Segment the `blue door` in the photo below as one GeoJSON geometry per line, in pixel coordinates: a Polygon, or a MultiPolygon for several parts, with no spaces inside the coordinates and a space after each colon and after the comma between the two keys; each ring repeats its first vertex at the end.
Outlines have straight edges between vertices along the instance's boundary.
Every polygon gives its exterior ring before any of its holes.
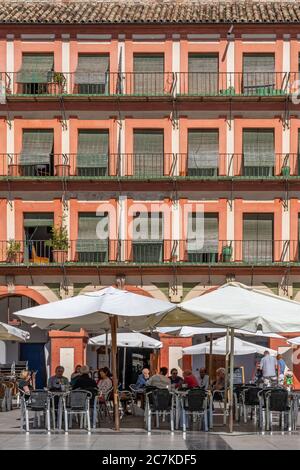
{"type": "Polygon", "coordinates": [[[36,378],[36,388],[40,389],[46,386],[47,379],[46,374],[46,369],[44,347],[44,343],[20,343],[20,361],[28,361],[28,366],[29,370],[33,371],[37,371],[36,378]]]}

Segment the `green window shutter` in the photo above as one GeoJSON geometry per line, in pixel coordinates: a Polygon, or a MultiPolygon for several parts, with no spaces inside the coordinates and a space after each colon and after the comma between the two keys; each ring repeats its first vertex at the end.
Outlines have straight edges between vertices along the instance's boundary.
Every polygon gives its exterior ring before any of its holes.
{"type": "Polygon", "coordinates": [[[274,129],[247,129],[243,131],[243,145],[244,165],[247,167],[273,167],[275,162],[274,134],[274,129]]]}
{"type": "Polygon", "coordinates": [[[133,224],[133,231],[134,229],[133,238],[136,240],[140,239],[149,241],[152,240],[163,240],[163,217],[162,213],[158,212],[152,212],[150,213],[146,212],[142,212],[137,215],[134,219],[133,224]]]}
{"type": "Polygon", "coordinates": [[[188,78],[189,94],[216,94],[218,91],[218,79],[219,59],[217,54],[189,54],[188,61],[188,78]]]}
{"type": "Polygon", "coordinates": [[[24,165],[29,164],[49,164],[51,155],[53,152],[54,137],[53,136],[53,130],[24,130],[23,134],[23,138],[22,149],[20,156],[20,163],[24,165]]]}
{"type": "Polygon", "coordinates": [[[243,83],[245,92],[254,94],[261,90],[262,92],[267,91],[274,89],[275,85],[275,58],[274,54],[243,54],[243,83]]]}
{"type": "Polygon", "coordinates": [[[22,66],[20,71],[17,75],[17,81],[20,83],[46,83],[52,80],[52,77],[54,69],[54,54],[23,54],[22,61],[22,66]]]}
{"type": "Polygon", "coordinates": [[[134,84],[134,94],[146,94],[153,95],[162,94],[164,89],[164,54],[135,54],[133,58],[134,84]]]}
{"type": "Polygon", "coordinates": [[[160,130],[135,130],[133,138],[133,172],[135,176],[163,176],[164,172],[164,132],[160,130]]]}
{"type": "Polygon", "coordinates": [[[210,169],[216,172],[218,168],[219,142],[219,135],[218,130],[192,130],[188,132],[188,168],[189,174],[193,174],[199,170],[206,169],[204,170],[210,169]]]}
{"type": "Polygon", "coordinates": [[[216,253],[218,252],[219,230],[218,214],[211,213],[197,214],[204,217],[203,224],[200,225],[204,233],[196,233],[197,225],[196,226],[197,213],[193,212],[188,214],[188,251],[191,252],[216,253]]]}
{"type": "Polygon", "coordinates": [[[53,227],[54,223],[54,217],[53,213],[24,213],[24,228],[35,227],[53,227]]]}
{"type": "Polygon", "coordinates": [[[109,69],[109,55],[101,55],[97,54],[93,55],[78,54],[78,62],[77,69],[75,73],[75,84],[93,84],[106,85],[107,81],[109,69]]]}
{"type": "Polygon", "coordinates": [[[243,220],[243,259],[248,262],[271,262],[273,258],[273,214],[245,214],[243,220]]]}
{"type": "Polygon", "coordinates": [[[107,252],[108,246],[108,238],[99,239],[97,235],[97,226],[100,221],[102,225],[105,229],[105,232],[108,233],[108,215],[106,214],[98,215],[94,213],[79,213],[78,222],[78,231],[77,252],[92,252],[103,251],[107,252]]]}
{"type": "Polygon", "coordinates": [[[109,131],[89,130],[80,130],[78,134],[77,167],[82,168],[103,168],[107,169],[108,165],[109,141],[109,131]]]}

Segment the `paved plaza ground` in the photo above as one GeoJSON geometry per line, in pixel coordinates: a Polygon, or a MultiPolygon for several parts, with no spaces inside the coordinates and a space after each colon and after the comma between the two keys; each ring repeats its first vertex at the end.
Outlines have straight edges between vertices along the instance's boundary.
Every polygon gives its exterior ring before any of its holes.
{"type": "Polygon", "coordinates": [[[187,432],[184,436],[181,430],[170,433],[169,429],[158,430],[154,429],[150,436],[142,427],[142,421],[140,427],[132,427],[132,417],[126,417],[120,433],[115,432],[107,426],[93,431],[89,436],[85,430],[71,430],[68,435],[58,432],[49,435],[43,431],[33,431],[28,435],[20,432],[19,410],[4,413],[0,413],[0,450],[12,450],[16,449],[31,450],[101,450],[105,451],[122,450],[162,450],[166,451],[199,450],[285,450],[300,449],[300,432],[285,433],[278,431],[263,434],[255,432],[251,426],[243,428],[243,432],[236,430],[231,436],[221,426],[219,431],[205,433],[195,430],[187,432]]]}

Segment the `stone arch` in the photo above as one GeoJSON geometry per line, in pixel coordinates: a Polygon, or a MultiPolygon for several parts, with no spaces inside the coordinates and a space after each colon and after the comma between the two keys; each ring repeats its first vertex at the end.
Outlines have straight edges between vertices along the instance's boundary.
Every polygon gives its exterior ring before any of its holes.
{"type": "Polygon", "coordinates": [[[39,292],[36,290],[26,286],[16,286],[15,285],[13,289],[10,289],[6,286],[1,286],[0,289],[0,298],[6,297],[9,296],[24,296],[29,298],[33,300],[39,305],[45,304],[49,303],[47,299],[39,292]]]}

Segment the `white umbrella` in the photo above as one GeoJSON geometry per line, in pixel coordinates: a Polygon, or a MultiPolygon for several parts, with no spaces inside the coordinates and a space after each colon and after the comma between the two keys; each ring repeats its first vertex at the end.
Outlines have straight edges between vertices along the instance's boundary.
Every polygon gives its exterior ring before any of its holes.
{"type": "Polygon", "coordinates": [[[119,430],[120,425],[119,420],[118,389],[116,355],[117,351],[117,328],[124,328],[134,330],[144,330],[160,321],[166,313],[175,308],[171,303],[148,297],[112,287],[108,287],[101,290],[80,295],[59,301],[30,308],[16,312],[14,313],[26,322],[37,325],[41,328],[54,329],[68,329],[72,331],[78,328],[84,328],[88,331],[98,331],[110,325],[112,338],[112,363],[114,407],[115,423],[116,430],[119,430]]]}
{"type": "MultiPolygon", "coordinates": [[[[162,342],[143,334],[136,332],[129,333],[117,333],[117,347],[130,347],[143,348],[158,349],[162,347],[162,342]]],[[[106,345],[106,335],[104,334],[89,339],[89,344],[94,345],[106,345]]],[[[111,336],[112,335],[108,334],[108,344],[112,343],[111,342],[111,336]]]]}
{"type": "Polygon", "coordinates": [[[29,333],[25,331],[7,324],[0,322],[0,340],[9,341],[25,341],[29,339],[30,335],[29,333]]]}
{"type": "MultiPolygon", "coordinates": [[[[219,334],[226,333],[226,328],[214,328],[196,327],[182,326],[184,327],[172,328],[156,328],[157,332],[162,333],[168,334],[181,337],[191,337],[197,335],[202,335],[219,334]]],[[[284,337],[276,333],[264,333],[260,331],[255,332],[255,333],[237,329],[234,334],[245,336],[256,336],[270,338],[284,339],[284,337]]]]}
{"type": "MultiPolygon", "coordinates": [[[[129,347],[133,348],[158,349],[162,348],[163,344],[159,341],[143,334],[136,332],[131,332],[129,333],[117,333],[117,347],[124,347],[123,356],[123,361],[122,382],[123,390],[125,387],[125,380],[126,360],[126,356],[127,348],[129,347]]],[[[104,334],[89,339],[89,344],[94,345],[106,345],[107,343],[111,343],[111,336],[109,333],[108,335],[104,334]]]]}
{"type": "MultiPolygon", "coordinates": [[[[234,346],[234,355],[242,355],[253,354],[258,353],[263,355],[267,349],[272,355],[276,355],[278,353],[274,350],[245,341],[235,337],[234,346]]],[[[183,348],[183,354],[189,355],[210,354],[210,342],[206,342],[195,345],[189,347],[183,348]]],[[[212,342],[212,354],[221,355],[226,355],[226,337],[222,337],[217,339],[212,342]]]]}
{"type": "Polygon", "coordinates": [[[287,344],[288,343],[292,345],[296,345],[294,346],[300,345],[300,336],[293,338],[287,340],[287,344]]]}

